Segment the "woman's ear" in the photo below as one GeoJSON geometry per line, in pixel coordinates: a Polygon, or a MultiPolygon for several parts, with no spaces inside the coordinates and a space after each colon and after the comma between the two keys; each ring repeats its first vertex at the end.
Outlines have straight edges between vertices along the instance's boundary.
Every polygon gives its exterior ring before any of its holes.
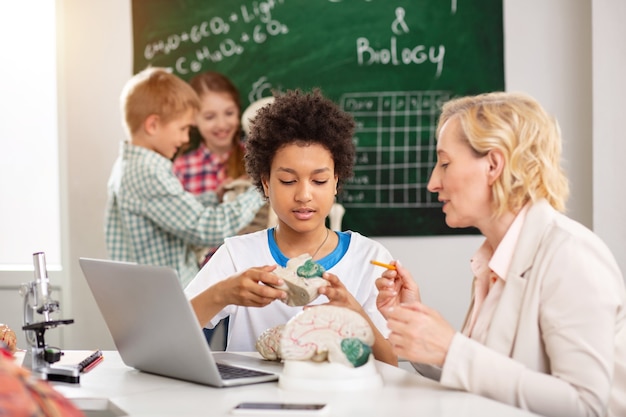
{"type": "Polygon", "coordinates": [[[501,176],[504,169],[505,158],[501,150],[494,149],[489,151],[487,155],[489,165],[488,180],[489,185],[493,185],[498,178],[501,176]]]}

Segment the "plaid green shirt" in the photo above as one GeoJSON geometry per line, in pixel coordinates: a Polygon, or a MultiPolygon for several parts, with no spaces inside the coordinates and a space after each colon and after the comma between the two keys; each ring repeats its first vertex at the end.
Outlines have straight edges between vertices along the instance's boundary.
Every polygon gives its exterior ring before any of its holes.
{"type": "Polygon", "coordinates": [[[200,269],[192,246],[218,246],[226,237],[234,235],[251,221],[265,202],[254,186],[231,202],[218,204],[216,193],[210,192],[195,196],[185,191],[177,177],[173,174],[171,161],[153,151],[123,142],[120,156],[115,163],[108,184],[108,198],[105,223],[106,243],[109,256],[114,260],[133,262],[144,264],[167,266],[177,270],[183,287],[187,285],[200,269]]]}

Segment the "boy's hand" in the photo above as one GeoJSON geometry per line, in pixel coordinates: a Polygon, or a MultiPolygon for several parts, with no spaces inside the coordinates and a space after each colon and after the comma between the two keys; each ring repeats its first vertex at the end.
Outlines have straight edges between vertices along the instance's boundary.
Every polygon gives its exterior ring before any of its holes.
{"type": "Polygon", "coordinates": [[[218,201],[223,203],[223,198],[226,191],[226,187],[229,183],[233,181],[233,178],[229,177],[226,177],[218,187],[215,192],[216,192],[218,201]]]}
{"type": "Polygon", "coordinates": [[[271,285],[282,285],[283,280],[271,271],[276,269],[276,265],[251,268],[237,275],[235,275],[221,282],[220,289],[225,295],[226,304],[250,307],[262,307],[267,305],[277,299],[284,299],[288,296],[284,291],[273,288],[271,285]]]}
{"type": "Polygon", "coordinates": [[[364,314],[362,307],[354,297],[346,288],[336,275],[325,271],[322,276],[329,284],[329,285],[318,288],[318,293],[326,296],[330,302],[326,304],[344,307],[348,308],[361,314],[364,314]]]}

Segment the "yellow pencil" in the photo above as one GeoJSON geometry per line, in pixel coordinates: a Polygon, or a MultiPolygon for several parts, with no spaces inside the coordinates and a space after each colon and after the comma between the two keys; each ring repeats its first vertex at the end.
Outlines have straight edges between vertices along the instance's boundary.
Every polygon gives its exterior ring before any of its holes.
{"type": "Polygon", "coordinates": [[[396,266],[394,265],[389,264],[381,262],[375,260],[371,260],[370,263],[374,265],[380,266],[391,270],[396,270],[396,266]]]}

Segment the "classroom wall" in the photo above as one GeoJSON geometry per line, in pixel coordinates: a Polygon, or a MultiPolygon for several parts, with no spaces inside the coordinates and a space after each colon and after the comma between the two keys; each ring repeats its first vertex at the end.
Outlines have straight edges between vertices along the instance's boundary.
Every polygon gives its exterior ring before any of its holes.
{"type": "Polygon", "coordinates": [[[626,165],[624,159],[626,155],[626,130],[623,123],[626,112],[625,99],[626,93],[626,31],[624,23],[626,16],[626,3],[622,0],[612,0],[602,1],[593,1],[592,24],[594,36],[592,41],[593,83],[592,95],[593,109],[593,156],[592,160],[593,172],[592,178],[593,202],[593,228],[605,241],[614,252],[620,265],[623,274],[626,274],[626,187],[623,182],[626,177],[626,165]]]}
{"type": "MultiPolygon", "coordinates": [[[[618,46],[613,39],[624,39],[625,31],[614,23],[626,20],[626,13],[620,0],[504,0],[506,89],[524,91],[537,97],[560,121],[565,139],[564,153],[572,187],[568,214],[591,228],[596,222],[606,235],[623,268],[626,264],[624,222],[624,193],[615,188],[619,183],[612,178],[625,178],[625,168],[618,155],[624,155],[622,139],[621,154],[611,154],[605,146],[616,145],[623,136],[618,111],[600,112],[597,106],[622,106],[615,97],[624,96],[624,84],[620,77],[626,65],[618,60],[619,70],[594,72],[594,63],[614,64],[611,49],[618,46]],[[606,160],[596,160],[600,156],[615,163],[609,168],[596,168],[606,160]],[[622,207],[621,212],[607,211],[605,207],[622,207]],[[621,81],[618,86],[622,94],[615,94],[614,81],[621,81]],[[597,91],[592,88],[597,81],[601,88],[597,91]],[[595,33],[602,39],[596,46],[595,33]],[[603,127],[594,126],[593,121],[602,123],[603,127]],[[596,80],[597,73],[607,78],[596,80]]],[[[113,349],[110,337],[78,266],[78,257],[106,257],[103,224],[107,179],[123,135],[118,99],[120,90],[132,72],[130,0],[56,0],[59,6],[61,147],[63,232],[64,262],[68,267],[62,280],[65,289],[62,304],[65,317],[72,317],[77,321],[64,330],[64,348],[87,349],[113,349]]],[[[412,270],[421,287],[424,301],[439,310],[454,326],[459,327],[467,308],[471,281],[469,259],[481,242],[480,236],[436,237],[377,238],[399,259],[412,270]]]]}

